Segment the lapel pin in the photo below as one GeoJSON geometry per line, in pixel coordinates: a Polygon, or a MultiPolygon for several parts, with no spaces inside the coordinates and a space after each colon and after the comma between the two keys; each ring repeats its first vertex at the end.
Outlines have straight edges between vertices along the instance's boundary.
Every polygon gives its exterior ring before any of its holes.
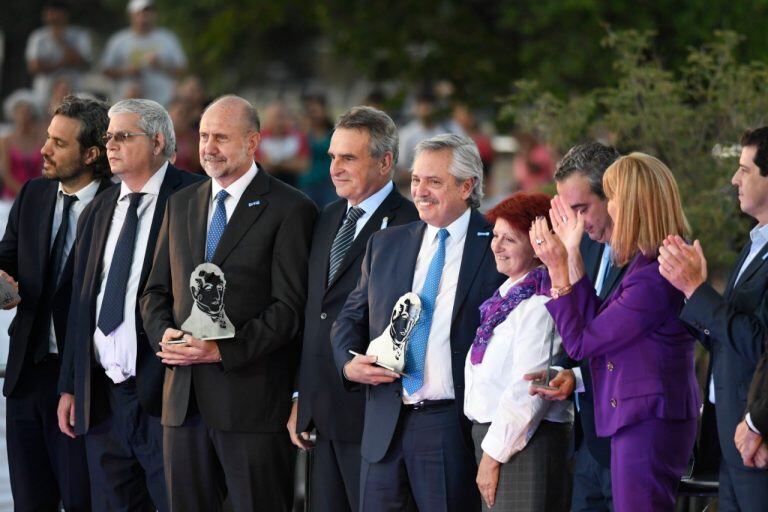
{"type": "Polygon", "coordinates": [[[388,221],[389,219],[388,217],[384,217],[382,220],[381,224],[380,229],[386,229],[388,225],[388,221]]]}
{"type": "Polygon", "coordinates": [[[762,258],[764,260],[768,259],[768,253],[767,253],[763,255],[762,258]]]}
{"type": "Polygon", "coordinates": [[[479,231],[481,232],[477,232],[477,236],[481,236],[486,237],[490,236],[490,232],[486,231],[479,231]]]}
{"type": "Polygon", "coordinates": [[[251,207],[256,206],[260,204],[260,200],[256,200],[258,201],[252,201],[248,203],[248,207],[251,207]]]}

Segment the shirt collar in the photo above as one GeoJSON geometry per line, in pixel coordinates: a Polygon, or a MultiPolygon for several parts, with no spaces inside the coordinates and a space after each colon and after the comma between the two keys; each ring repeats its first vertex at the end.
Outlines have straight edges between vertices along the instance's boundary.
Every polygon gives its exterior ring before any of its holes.
{"type": "MultiPolygon", "coordinates": [[[[368,214],[376,211],[390,193],[394,187],[392,181],[388,181],[383,187],[376,192],[359,203],[356,207],[362,208],[365,213],[368,214]]],[[[348,201],[347,206],[347,213],[352,206],[348,201]]]]}
{"type": "MultiPolygon", "coordinates": [[[[139,192],[152,196],[158,196],[168,167],[168,162],[166,161],[161,166],[150,178],[144,185],[139,192]]],[[[129,194],[134,192],[122,181],[118,202],[122,200],[129,194]]]]}
{"type": "Polygon", "coordinates": [[[66,195],[70,195],[77,196],[78,200],[81,204],[86,204],[90,202],[95,196],[97,194],[100,183],[99,180],[94,180],[87,185],[76,192],[72,194],[67,194],[64,190],[61,183],[59,183],[58,188],[58,196],[66,195]]]}
{"type": "MultiPolygon", "coordinates": [[[[458,218],[445,228],[449,233],[449,239],[454,243],[458,243],[462,241],[466,235],[472,209],[468,207],[465,212],[458,218]]],[[[428,224],[426,234],[430,243],[437,239],[437,232],[442,229],[428,224]]]]}
{"type": "Polygon", "coordinates": [[[768,224],[763,225],[758,225],[753,228],[750,232],[750,237],[752,242],[755,243],[765,244],[768,240],[768,224]]]}
{"type": "Polygon", "coordinates": [[[224,189],[233,199],[235,204],[238,203],[245,190],[259,171],[254,161],[248,171],[235,181],[225,188],[220,185],[216,180],[212,180],[211,199],[212,204],[218,192],[224,189]]]}

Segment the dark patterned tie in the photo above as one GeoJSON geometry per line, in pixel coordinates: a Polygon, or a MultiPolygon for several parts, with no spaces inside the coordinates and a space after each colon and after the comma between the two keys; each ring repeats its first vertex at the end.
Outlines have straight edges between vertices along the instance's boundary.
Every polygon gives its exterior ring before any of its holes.
{"type": "Polygon", "coordinates": [[[353,207],[347,213],[346,219],[337,233],[332,245],[330,255],[328,277],[328,284],[332,281],[342,262],[353,242],[357,222],[365,213],[364,209],[357,207],[353,207]]]}
{"type": "Polygon", "coordinates": [[[227,191],[222,189],[216,194],[216,207],[211,222],[207,236],[206,249],[206,262],[211,262],[215,253],[216,249],[226,227],[227,223],[225,204],[225,199],[230,196],[227,191]]]}
{"type": "Polygon", "coordinates": [[[133,258],[138,221],[138,209],[143,193],[133,193],[126,195],[130,202],[121,231],[118,238],[110,267],[97,325],[103,334],[107,335],[113,332],[124,320],[124,310],[127,285],[133,258]]]}

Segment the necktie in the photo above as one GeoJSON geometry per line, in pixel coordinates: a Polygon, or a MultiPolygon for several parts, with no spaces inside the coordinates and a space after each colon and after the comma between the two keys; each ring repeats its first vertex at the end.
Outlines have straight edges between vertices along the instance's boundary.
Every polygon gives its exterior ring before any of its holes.
{"type": "Polygon", "coordinates": [[[612,250],[611,246],[606,244],[602,255],[600,267],[596,281],[596,293],[601,299],[605,297],[607,291],[604,287],[605,282],[612,268],[611,259],[612,250]]]}
{"type": "Polygon", "coordinates": [[[426,277],[420,296],[422,307],[421,315],[409,342],[406,354],[406,362],[404,370],[405,375],[402,380],[404,389],[411,395],[422,387],[424,378],[424,370],[428,339],[440,282],[445,261],[445,241],[449,234],[445,228],[438,230],[438,248],[429,265],[426,277]]]}
{"type": "MultiPolygon", "coordinates": [[[[61,273],[63,265],[63,255],[64,255],[71,208],[73,203],[78,200],[77,195],[71,195],[63,194],[63,201],[62,218],[50,252],[44,291],[41,303],[45,313],[44,318],[50,318],[52,298],[57,286],[61,273]]],[[[43,360],[49,353],[49,329],[44,329],[35,346],[34,357],[34,361],[37,363],[43,360]]],[[[46,327],[50,324],[46,323],[46,327]]]]}
{"type": "Polygon", "coordinates": [[[97,325],[103,334],[107,335],[113,332],[124,320],[124,309],[127,285],[133,258],[138,221],[138,209],[143,193],[132,193],[127,195],[130,202],[115,248],[108,276],[97,325]]]}
{"type": "Polygon", "coordinates": [[[63,202],[62,219],[53,244],[50,255],[48,271],[48,277],[50,280],[52,291],[56,288],[62,270],[67,234],[69,227],[71,206],[79,198],[75,195],[71,195],[63,194],[63,202]]]}
{"type": "Polygon", "coordinates": [[[217,194],[215,198],[216,202],[216,208],[213,215],[207,236],[206,249],[206,262],[211,262],[219,242],[227,225],[227,219],[225,205],[225,199],[230,196],[226,191],[222,189],[217,194]]]}
{"type": "Polygon", "coordinates": [[[330,283],[338,270],[341,263],[346,255],[354,240],[357,220],[366,213],[364,210],[358,207],[353,207],[348,212],[345,220],[342,226],[337,233],[331,248],[329,263],[328,279],[328,283],[330,283]]]}

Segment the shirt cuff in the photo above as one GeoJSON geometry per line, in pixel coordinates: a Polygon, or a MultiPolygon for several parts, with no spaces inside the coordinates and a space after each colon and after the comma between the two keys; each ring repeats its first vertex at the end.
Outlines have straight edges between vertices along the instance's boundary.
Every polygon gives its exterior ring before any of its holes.
{"type": "Polygon", "coordinates": [[[574,375],[575,380],[575,384],[574,393],[581,393],[585,392],[584,382],[582,373],[581,368],[577,366],[571,369],[574,375]]]}
{"type": "Polygon", "coordinates": [[[745,417],[745,420],[748,426],[754,433],[762,436],[762,434],[754,425],[751,418],[751,414],[747,413],[745,417]]]}

